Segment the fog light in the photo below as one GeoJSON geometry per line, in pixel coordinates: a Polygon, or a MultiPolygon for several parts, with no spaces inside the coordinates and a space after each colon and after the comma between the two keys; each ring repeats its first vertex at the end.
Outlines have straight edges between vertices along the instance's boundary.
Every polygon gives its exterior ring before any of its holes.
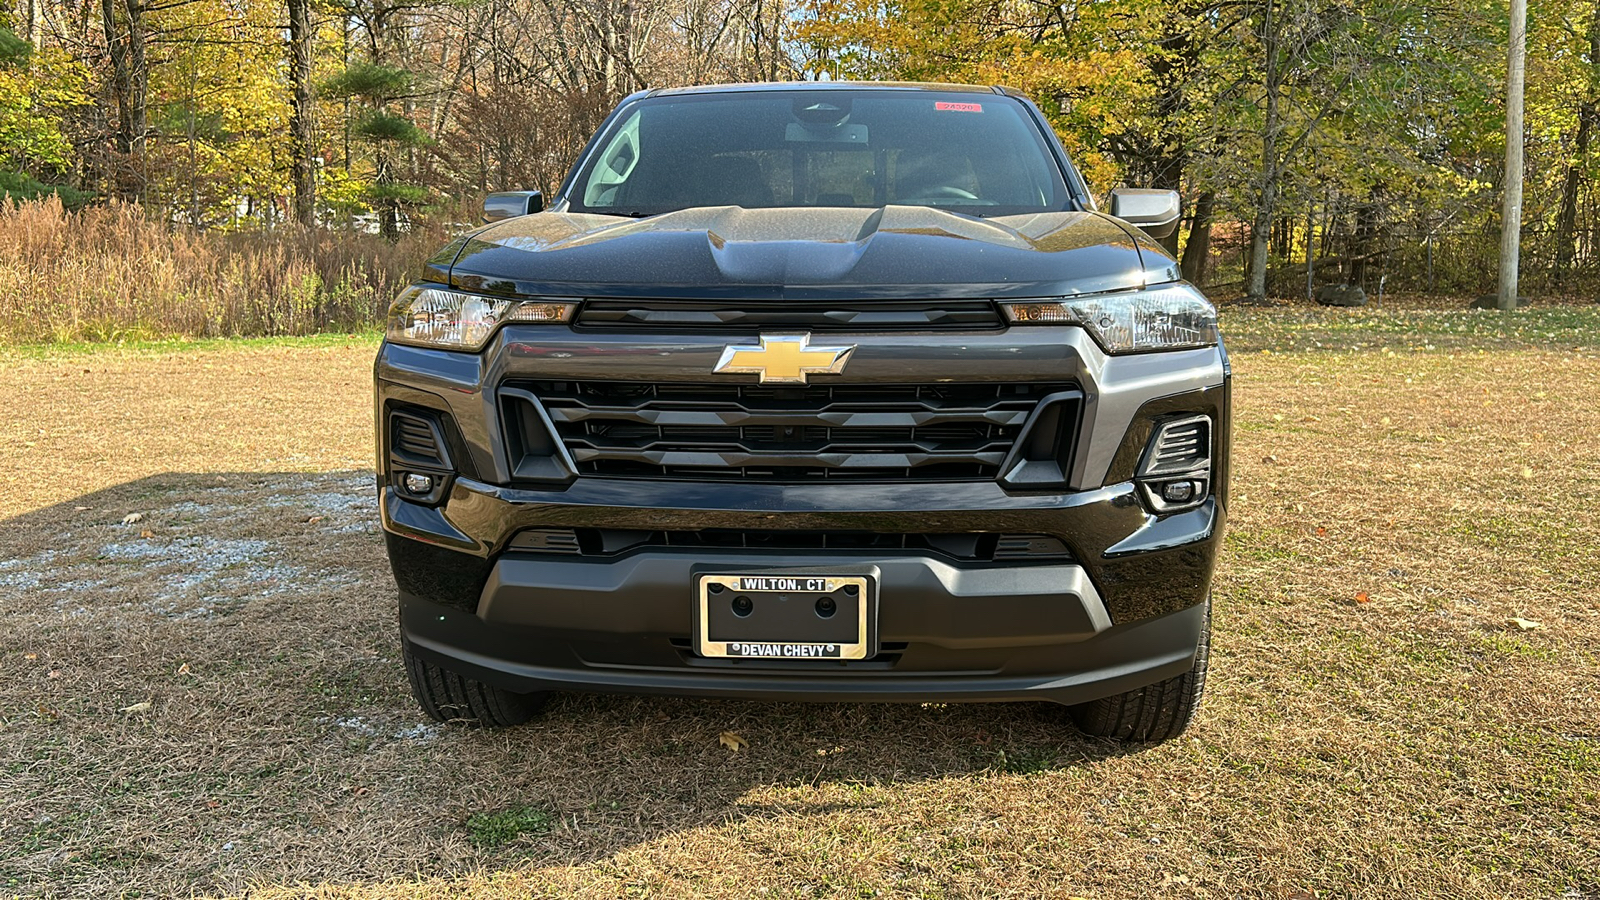
{"type": "Polygon", "coordinates": [[[407,473],[403,479],[404,488],[409,493],[419,496],[426,496],[433,491],[435,482],[433,476],[415,473],[407,473]]]}
{"type": "Polygon", "coordinates": [[[1169,503],[1186,503],[1195,496],[1195,487],[1192,481],[1175,481],[1167,484],[1163,487],[1162,494],[1163,499],[1169,503]]]}

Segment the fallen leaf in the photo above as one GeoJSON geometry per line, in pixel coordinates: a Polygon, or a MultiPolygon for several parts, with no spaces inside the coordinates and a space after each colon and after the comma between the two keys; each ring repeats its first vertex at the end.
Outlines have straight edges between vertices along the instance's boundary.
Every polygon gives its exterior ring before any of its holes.
{"type": "Polygon", "coordinates": [[[738,734],[728,731],[724,731],[719,736],[719,744],[735,753],[749,746],[748,742],[738,734]]]}
{"type": "Polygon", "coordinates": [[[48,679],[57,679],[61,677],[61,671],[52,669],[47,674],[48,679]]]}
{"type": "Polygon", "coordinates": [[[26,653],[23,657],[27,660],[36,660],[38,657],[37,653],[26,653]]]}
{"type": "Polygon", "coordinates": [[[1327,528],[1319,526],[1314,530],[1317,537],[1322,537],[1327,535],[1327,528]]]}
{"type": "Polygon", "coordinates": [[[1366,592],[1358,592],[1355,596],[1355,601],[1359,604],[1366,604],[1371,602],[1370,595],[1366,592]]]}
{"type": "Polygon", "coordinates": [[[1509,621],[1522,630],[1532,630],[1539,629],[1543,627],[1542,623],[1536,621],[1518,617],[1514,617],[1509,621]]]}
{"type": "Polygon", "coordinates": [[[326,517],[319,515],[315,515],[309,517],[305,520],[307,524],[315,524],[324,521],[326,517]]]}
{"type": "Polygon", "coordinates": [[[206,800],[205,807],[208,809],[215,809],[221,806],[221,802],[214,799],[206,800]]]}
{"type": "Polygon", "coordinates": [[[144,519],[144,514],[135,512],[129,514],[122,519],[122,524],[127,525],[138,523],[144,519]]]}
{"type": "Polygon", "coordinates": [[[154,537],[154,532],[149,529],[145,529],[140,532],[140,537],[144,539],[149,539],[154,537]]]}
{"type": "Polygon", "coordinates": [[[134,713],[148,711],[152,706],[151,700],[145,700],[120,709],[121,712],[128,713],[134,713]]]}
{"type": "Polygon", "coordinates": [[[1534,474],[1533,469],[1525,466],[1521,471],[1521,477],[1524,479],[1532,479],[1534,474]]]}
{"type": "Polygon", "coordinates": [[[184,662],[176,672],[177,675],[188,675],[192,674],[192,670],[187,662],[184,662]]]}
{"type": "Polygon", "coordinates": [[[1275,464],[1277,461],[1275,457],[1270,455],[1263,458],[1263,464],[1275,464]]]}

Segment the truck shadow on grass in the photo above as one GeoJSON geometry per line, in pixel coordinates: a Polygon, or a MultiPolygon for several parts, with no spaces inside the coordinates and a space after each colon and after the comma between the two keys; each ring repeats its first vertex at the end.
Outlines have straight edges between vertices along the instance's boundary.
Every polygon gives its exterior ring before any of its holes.
{"type": "Polygon", "coordinates": [[[1047,705],[818,705],[560,694],[532,724],[498,732],[428,724],[409,696],[400,663],[392,584],[379,536],[371,471],[167,474],[130,482],[0,522],[0,756],[8,762],[0,787],[0,847],[0,882],[74,892],[100,885],[165,893],[239,889],[247,883],[439,876],[486,866],[543,866],[597,860],[654,837],[698,826],[873,807],[876,787],[899,790],[958,776],[1015,777],[1091,762],[1127,751],[1119,745],[1078,736],[1061,709],[1047,705]],[[735,752],[720,740],[726,731],[747,744],[735,752]]]}

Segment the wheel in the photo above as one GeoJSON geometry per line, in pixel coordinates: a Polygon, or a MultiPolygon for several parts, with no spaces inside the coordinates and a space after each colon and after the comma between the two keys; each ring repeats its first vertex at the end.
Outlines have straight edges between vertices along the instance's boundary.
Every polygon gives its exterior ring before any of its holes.
{"type": "Polygon", "coordinates": [[[440,667],[417,655],[408,642],[402,641],[404,661],[413,695],[425,713],[437,722],[487,727],[508,727],[525,723],[543,706],[547,698],[543,693],[519,694],[486,684],[440,667]]]}
{"type": "Polygon", "coordinates": [[[1201,632],[1193,665],[1189,671],[1155,684],[1072,707],[1071,714],[1080,730],[1087,734],[1137,742],[1158,743],[1181,735],[1193,719],[1201,703],[1205,685],[1210,643],[1210,605],[1207,601],[1201,632]]]}

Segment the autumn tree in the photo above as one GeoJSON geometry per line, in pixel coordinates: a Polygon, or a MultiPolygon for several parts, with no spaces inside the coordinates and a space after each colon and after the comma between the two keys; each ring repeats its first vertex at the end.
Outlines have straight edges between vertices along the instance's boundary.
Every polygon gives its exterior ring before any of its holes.
{"type": "Polygon", "coordinates": [[[403,153],[429,144],[428,136],[397,105],[411,96],[418,78],[411,71],[374,62],[364,62],[353,66],[325,83],[324,90],[332,96],[356,98],[360,102],[350,128],[352,134],[373,147],[373,179],[367,195],[378,211],[381,233],[392,239],[399,235],[402,208],[418,205],[426,198],[425,187],[402,181],[397,170],[403,153]]]}

